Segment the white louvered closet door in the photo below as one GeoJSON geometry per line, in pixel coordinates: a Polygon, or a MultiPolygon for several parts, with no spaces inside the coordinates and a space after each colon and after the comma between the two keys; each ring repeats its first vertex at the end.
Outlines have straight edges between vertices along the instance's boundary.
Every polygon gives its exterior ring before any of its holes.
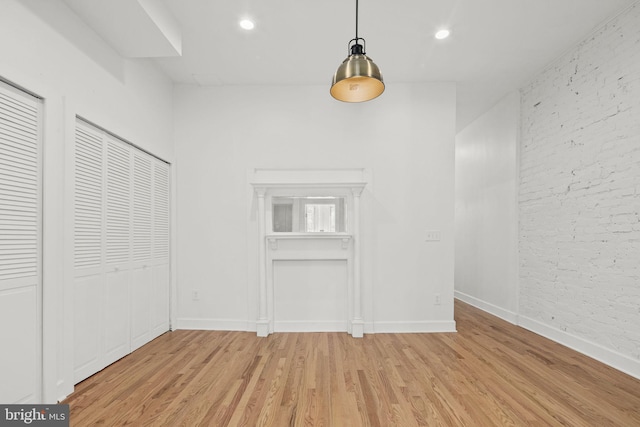
{"type": "Polygon", "coordinates": [[[103,335],[105,310],[104,303],[104,261],[103,250],[104,232],[103,228],[104,216],[104,147],[101,133],[79,121],[76,126],[75,157],[74,224],[74,361],[75,380],[79,381],[104,368],[104,352],[103,335]]]}
{"type": "Polygon", "coordinates": [[[131,149],[126,144],[108,137],[106,144],[107,151],[106,172],[106,228],[105,257],[106,263],[104,305],[105,309],[105,363],[109,364],[117,360],[130,352],[130,321],[129,308],[130,302],[129,289],[131,281],[130,261],[131,247],[131,217],[130,213],[131,197],[131,149]]]}
{"type": "Polygon", "coordinates": [[[74,203],[75,275],[75,380],[80,381],[155,338],[169,329],[169,166],[150,155],[78,119],[77,126],[75,160],[75,199],[74,203]]]}
{"type": "Polygon", "coordinates": [[[170,307],[169,291],[170,265],[170,224],[169,220],[170,216],[170,170],[167,164],[158,160],[154,160],[153,165],[153,260],[152,280],[153,286],[152,292],[153,296],[151,325],[153,337],[157,337],[169,329],[170,307]]]}
{"type": "Polygon", "coordinates": [[[132,335],[132,348],[136,349],[151,339],[152,333],[151,320],[153,304],[151,299],[152,291],[152,232],[153,228],[152,217],[152,159],[143,152],[135,152],[133,156],[133,271],[131,327],[132,335]]]}
{"type": "Polygon", "coordinates": [[[41,129],[41,101],[23,92],[0,83],[0,326],[3,345],[0,351],[0,403],[36,403],[40,400],[41,380],[41,311],[40,306],[41,284],[41,177],[40,173],[41,129]]]}

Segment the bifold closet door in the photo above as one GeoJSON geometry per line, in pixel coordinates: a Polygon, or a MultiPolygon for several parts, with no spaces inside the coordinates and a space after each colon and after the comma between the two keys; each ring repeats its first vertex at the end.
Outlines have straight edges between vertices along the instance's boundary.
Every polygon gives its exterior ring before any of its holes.
{"type": "Polygon", "coordinates": [[[152,284],[151,335],[152,339],[169,330],[170,308],[170,194],[170,170],[168,165],[154,158],[153,167],[153,207],[152,284]]]}
{"type": "Polygon", "coordinates": [[[133,243],[132,268],[133,278],[131,292],[132,302],[131,321],[131,340],[133,350],[169,330],[169,166],[142,153],[133,153],[133,243]]]}
{"type": "Polygon", "coordinates": [[[129,309],[131,278],[130,267],[131,229],[130,206],[132,201],[131,180],[130,174],[132,158],[132,151],[128,145],[120,141],[109,138],[106,142],[106,204],[104,208],[105,214],[106,236],[104,245],[106,266],[104,282],[104,345],[105,359],[104,363],[109,364],[127,354],[131,351],[130,340],[130,322],[129,309]]]}
{"type": "Polygon", "coordinates": [[[41,388],[41,307],[41,169],[40,165],[41,141],[41,100],[0,82],[0,335],[2,339],[2,348],[0,352],[0,402],[7,404],[18,403],[36,403],[40,400],[41,388]]]}
{"type": "Polygon", "coordinates": [[[105,235],[104,224],[105,188],[104,181],[106,157],[102,133],[79,121],[76,125],[74,161],[75,165],[74,190],[74,232],[73,237],[74,245],[74,305],[73,309],[74,319],[74,377],[77,382],[104,368],[104,340],[105,310],[105,260],[104,247],[105,235]]]}
{"type": "Polygon", "coordinates": [[[75,159],[74,243],[75,247],[75,337],[75,380],[80,381],[155,338],[169,329],[169,198],[169,165],[82,121],[77,120],[75,159]],[[154,257],[155,241],[166,244],[166,257],[159,260],[154,257]],[[166,179],[156,178],[156,171],[165,170],[166,179]],[[157,269],[166,265],[165,271],[157,269]]]}
{"type": "Polygon", "coordinates": [[[132,349],[136,349],[151,339],[151,316],[153,303],[151,298],[152,292],[152,271],[151,267],[152,251],[152,233],[153,229],[152,214],[152,159],[143,153],[134,153],[133,168],[133,255],[132,263],[133,281],[131,296],[131,317],[132,325],[131,329],[132,349]]]}

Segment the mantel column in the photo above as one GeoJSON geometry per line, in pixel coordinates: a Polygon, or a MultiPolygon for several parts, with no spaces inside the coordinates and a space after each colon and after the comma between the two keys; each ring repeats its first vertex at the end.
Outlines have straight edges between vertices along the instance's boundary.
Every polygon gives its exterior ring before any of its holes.
{"type": "Polygon", "coordinates": [[[364,323],[362,313],[360,265],[360,197],[363,189],[360,187],[358,188],[352,188],[354,206],[353,255],[354,270],[353,273],[354,280],[353,287],[353,301],[354,305],[353,310],[353,316],[351,332],[354,338],[362,338],[364,334],[364,323]]]}
{"type": "Polygon", "coordinates": [[[256,192],[258,197],[258,210],[259,242],[259,314],[257,322],[257,335],[261,337],[265,337],[269,335],[269,321],[267,311],[267,295],[266,272],[266,255],[265,206],[265,200],[266,188],[256,188],[256,192]]]}

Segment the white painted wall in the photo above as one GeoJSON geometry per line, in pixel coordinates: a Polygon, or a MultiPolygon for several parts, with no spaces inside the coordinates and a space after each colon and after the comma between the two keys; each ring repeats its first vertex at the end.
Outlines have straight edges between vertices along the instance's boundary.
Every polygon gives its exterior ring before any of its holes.
{"type": "Polygon", "coordinates": [[[522,89],[522,132],[519,204],[520,296],[520,313],[522,325],[586,353],[640,378],[640,25],[640,4],[636,3],[632,8],[600,28],[571,51],[540,73],[522,89]]]}
{"type": "Polygon", "coordinates": [[[455,84],[440,84],[392,85],[379,100],[361,104],[344,104],[331,99],[326,86],[246,87],[176,87],[174,109],[177,170],[177,267],[179,324],[212,328],[256,330],[258,265],[256,210],[252,189],[247,180],[247,171],[252,168],[366,168],[371,170],[372,180],[363,193],[362,273],[365,331],[453,329],[453,263],[455,84]],[[425,242],[425,230],[441,230],[442,242],[425,242]],[[199,301],[192,301],[192,290],[198,290],[199,301]],[[435,305],[435,294],[441,294],[442,305],[435,305]]]}
{"type": "Polygon", "coordinates": [[[3,0],[0,20],[0,76],[37,94],[44,97],[45,121],[44,162],[44,266],[44,401],[53,402],[73,391],[72,372],[71,296],[68,287],[72,281],[65,278],[65,267],[70,261],[64,241],[70,241],[70,230],[64,227],[71,213],[65,206],[67,183],[65,179],[65,151],[73,142],[73,127],[76,113],[96,123],[168,161],[173,161],[172,116],[172,87],[170,81],[145,61],[124,60],[120,57],[70,12],[63,2],[47,0],[3,0]]]}
{"type": "Polygon", "coordinates": [[[506,97],[456,135],[456,202],[455,213],[456,239],[455,262],[455,285],[456,297],[512,322],[517,322],[518,273],[517,269],[518,233],[517,223],[518,161],[518,139],[520,123],[520,97],[517,91],[506,97]]]}

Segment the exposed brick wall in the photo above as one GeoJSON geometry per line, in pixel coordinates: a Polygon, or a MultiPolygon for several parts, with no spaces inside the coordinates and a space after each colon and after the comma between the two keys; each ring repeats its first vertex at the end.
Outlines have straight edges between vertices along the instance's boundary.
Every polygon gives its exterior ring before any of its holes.
{"type": "Polygon", "coordinates": [[[541,73],[521,90],[522,113],[519,207],[520,294],[520,314],[632,358],[640,360],[640,2],[628,11],[609,22],[541,73]]]}

